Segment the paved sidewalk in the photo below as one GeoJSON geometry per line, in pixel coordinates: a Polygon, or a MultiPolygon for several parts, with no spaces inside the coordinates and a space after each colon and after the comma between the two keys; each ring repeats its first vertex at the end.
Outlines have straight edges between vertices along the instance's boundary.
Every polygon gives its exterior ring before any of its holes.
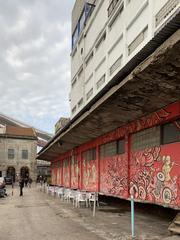
{"type": "MultiPolygon", "coordinates": [[[[73,207],[71,203],[63,202],[59,199],[42,192],[35,187],[30,189],[24,189],[24,196],[19,198],[19,189],[15,188],[13,197],[11,194],[11,188],[8,189],[9,195],[6,199],[0,199],[0,240],[57,240],[104,240],[126,240],[130,239],[130,214],[129,210],[123,207],[121,208],[117,208],[110,206],[101,206],[98,210],[95,218],[92,217],[92,210],[86,207],[78,209],[73,207]]],[[[139,213],[136,216],[136,231],[137,239],[146,240],[146,239],[151,240],[166,239],[168,236],[167,228],[169,224],[168,220],[149,214],[139,213]]],[[[170,237],[169,239],[174,239],[170,237]]]]}

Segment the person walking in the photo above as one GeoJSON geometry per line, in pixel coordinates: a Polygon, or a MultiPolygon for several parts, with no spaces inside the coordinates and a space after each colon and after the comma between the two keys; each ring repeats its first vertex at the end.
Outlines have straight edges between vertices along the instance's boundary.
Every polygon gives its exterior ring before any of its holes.
{"type": "Polygon", "coordinates": [[[23,192],[24,184],[24,180],[21,176],[19,183],[20,189],[20,196],[23,196],[23,192]]]}
{"type": "Polygon", "coordinates": [[[31,188],[32,180],[31,176],[30,178],[29,176],[28,187],[31,188]]]}

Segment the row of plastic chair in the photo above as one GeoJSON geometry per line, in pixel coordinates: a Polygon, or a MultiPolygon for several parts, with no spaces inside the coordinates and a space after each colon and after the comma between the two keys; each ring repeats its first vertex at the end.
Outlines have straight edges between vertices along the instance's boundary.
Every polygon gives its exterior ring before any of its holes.
{"type": "Polygon", "coordinates": [[[71,189],[62,187],[54,186],[47,186],[47,193],[48,193],[54,196],[57,196],[64,201],[71,202],[73,203],[73,206],[78,207],[80,207],[82,202],[86,207],[91,207],[93,203],[94,204],[98,204],[96,205],[99,206],[98,198],[98,194],[95,192],[91,192],[76,190],[71,189]]]}

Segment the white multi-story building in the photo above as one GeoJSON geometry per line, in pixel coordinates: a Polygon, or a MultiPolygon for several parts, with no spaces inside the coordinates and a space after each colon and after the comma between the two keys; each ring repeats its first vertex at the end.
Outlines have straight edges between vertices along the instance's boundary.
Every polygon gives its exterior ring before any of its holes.
{"type": "Polygon", "coordinates": [[[135,61],[133,61],[136,57],[136,63],[138,63],[138,58],[141,60],[147,56],[143,51],[141,55],[141,50],[146,48],[146,53],[153,44],[151,43],[153,39],[167,24],[180,9],[180,0],[95,0],[76,0],[72,13],[72,42],[71,65],[71,90],[70,94],[71,110],[71,119],[75,116],[96,96],[116,78],[118,73],[118,81],[122,81],[124,75],[129,67],[134,67],[135,61]],[[150,42],[151,46],[147,46],[150,42]]]}

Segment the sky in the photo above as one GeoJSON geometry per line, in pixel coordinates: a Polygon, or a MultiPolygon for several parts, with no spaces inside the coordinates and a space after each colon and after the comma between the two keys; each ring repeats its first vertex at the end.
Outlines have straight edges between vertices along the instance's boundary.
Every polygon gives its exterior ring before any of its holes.
{"type": "Polygon", "coordinates": [[[70,117],[70,108],[68,99],[70,88],[70,62],[71,40],[71,13],[75,0],[0,0],[0,91],[0,112],[42,130],[52,133],[54,132],[54,126],[60,117],[70,117]]]}

